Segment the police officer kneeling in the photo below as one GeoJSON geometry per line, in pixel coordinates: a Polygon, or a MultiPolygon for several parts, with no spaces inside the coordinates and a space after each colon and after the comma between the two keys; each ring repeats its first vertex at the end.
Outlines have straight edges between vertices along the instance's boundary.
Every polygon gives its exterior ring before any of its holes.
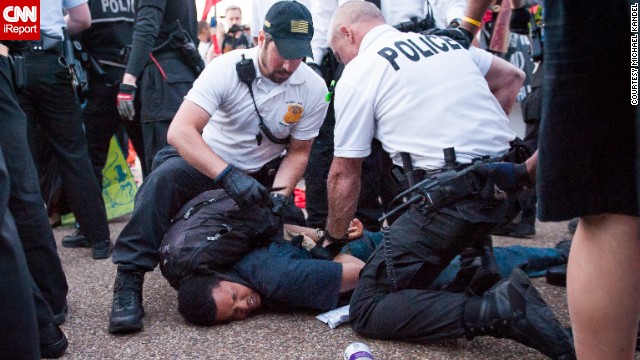
{"type": "Polygon", "coordinates": [[[185,98],[169,129],[168,142],[176,148],[166,147],[154,158],[154,170],[144,182],[136,196],[135,209],[129,222],[121,233],[114,248],[113,261],[118,265],[109,329],[113,333],[137,332],[143,327],[142,288],[144,273],[154,269],[158,261],[160,244],[172,218],[186,202],[207,190],[223,188],[240,207],[273,205],[273,213],[279,213],[293,202],[287,198],[301,178],[306,166],[310,147],[325,116],[327,105],[324,100],[327,90],[322,79],[307,66],[300,66],[303,58],[311,55],[310,41],[314,32],[311,15],[305,7],[294,1],[282,1],[273,5],[266,16],[264,30],[260,33],[258,47],[233,51],[216,58],[207,66],[185,98]]]}
{"type": "Polygon", "coordinates": [[[395,221],[362,270],[360,280],[351,300],[350,317],[354,330],[373,338],[430,341],[485,335],[510,338],[554,358],[570,359],[575,357],[569,336],[524,274],[517,270],[485,291],[474,294],[427,290],[429,286],[453,257],[466,247],[485,240],[494,224],[503,222],[513,215],[514,203],[509,193],[514,193],[533,176],[537,155],[518,165],[502,162],[487,162],[507,154],[516,135],[509,129],[507,117],[524,76],[521,71],[504,61],[476,48],[467,50],[451,39],[436,36],[400,32],[385,24],[380,11],[369,2],[351,1],[342,5],[334,15],[329,43],[335,54],[346,66],[336,89],[335,153],[329,176],[329,214],[324,251],[334,249],[343,239],[355,209],[362,159],[368,155],[372,138],[376,137],[398,165],[402,164],[400,153],[409,153],[413,167],[432,174],[445,167],[443,148],[454,147],[458,152],[459,174],[475,180],[475,192],[460,193],[464,181],[459,183],[450,192],[461,196],[448,198],[435,208],[426,200],[418,202],[395,221]]]}

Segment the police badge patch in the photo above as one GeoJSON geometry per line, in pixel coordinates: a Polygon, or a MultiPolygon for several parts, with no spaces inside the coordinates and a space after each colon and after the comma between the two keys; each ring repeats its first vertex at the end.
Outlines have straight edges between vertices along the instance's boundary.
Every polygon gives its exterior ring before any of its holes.
{"type": "Polygon", "coordinates": [[[285,125],[291,125],[295,124],[299,122],[302,116],[304,109],[303,105],[297,104],[288,104],[288,108],[286,113],[283,118],[283,121],[285,125]]]}

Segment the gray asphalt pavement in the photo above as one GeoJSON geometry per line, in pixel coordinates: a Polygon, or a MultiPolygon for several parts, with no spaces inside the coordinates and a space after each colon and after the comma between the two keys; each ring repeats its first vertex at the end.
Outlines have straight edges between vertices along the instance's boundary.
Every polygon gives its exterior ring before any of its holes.
{"type": "MultiPolygon", "coordinates": [[[[327,325],[315,319],[316,312],[296,311],[289,313],[260,313],[244,321],[210,328],[197,327],[186,324],[177,311],[177,294],[162,277],[158,269],[145,277],[144,291],[145,327],[141,333],[116,337],[108,333],[107,328],[116,266],[110,260],[92,260],[89,249],[67,249],[60,245],[61,238],[72,232],[72,228],[59,227],[54,230],[60,254],[70,287],[68,298],[69,313],[66,322],[62,327],[69,339],[70,344],[64,359],[329,359],[342,359],[342,351],[353,341],[365,342],[370,348],[376,359],[544,359],[543,355],[513,341],[486,337],[467,341],[463,339],[434,344],[421,344],[367,339],[359,336],[346,325],[331,330],[327,325]]],[[[517,244],[552,248],[558,241],[570,237],[565,223],[537,223],[537,236],[531,239],[519,239],[495,236],[496,245],[501,246],[517,244]]],[[[548,285],[544,278],[532,280],[543,297],[564,325],[569,325],[565,289],[548,285]]],[[[111,237],[114,241],[129,217],[125,216],[110,222],[111,237]]]]}

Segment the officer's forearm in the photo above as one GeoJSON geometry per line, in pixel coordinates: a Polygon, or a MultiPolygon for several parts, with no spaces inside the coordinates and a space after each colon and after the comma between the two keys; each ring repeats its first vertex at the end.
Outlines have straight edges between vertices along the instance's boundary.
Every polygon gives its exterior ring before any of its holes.
{"type": "Polygon", "coordinates": [[[276,192],[288,196],[292,194],[294,188],[303,177],[308,161],[312,140],[304,141],[291,138],[287,153],[282,162],[274,179],[273,188],[279,188],[284,187],[284,189],[276,192]]]}
{"type": "Polygon", "coordinates": [[[211,115],[197,105],[188,100],[184,100],[173,120],[169,128],[167,135],[167,140],[169,144],[175,148],[186,161],[202,173],[214,180],[228,165],[225,161],[212,151],[201,136],[202,130],[207,123],[211,115]]]}
{"type": "Polygon", "coordinates": [[[362,158],[348,158],[334,157],[330,170],[327,183],[328,203],[328,216],[326,229],[332,237],[341,238],[348,233],[347,232],[349,224],[355,213],[360,192],[360,181],[362,162],[362,158]]]}
{"type": "Polygon", "coordinates": [[[137,77],[132,75],[128,73],[125,73],[123,77],[122,82],[124,84],[135,86],[136,86],[137,77]]]}
{"type": "MultiPolygon", "coordinates": [[[[466,17],[475,20],[479,22],[483,17],[485,12],[493,0],[469,0],[466,8],[464,13],[466,17]]],[[[469,22],[463,20],[461,26],[468,30],[475,35],[480,28],[469,22]]]]}

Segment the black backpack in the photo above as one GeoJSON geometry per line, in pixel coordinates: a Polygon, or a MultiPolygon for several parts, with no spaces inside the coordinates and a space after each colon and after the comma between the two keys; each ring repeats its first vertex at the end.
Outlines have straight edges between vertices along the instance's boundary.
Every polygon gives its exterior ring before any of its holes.
{"type": "Polygon", "coordinates": [[[171,226],[166,233],[160,246],[160,270],[173,288],[179,289],[181,280],[192,274],[209,274],[216,270],[220,270],[233,264],[256,247],[267,245],[274,240],[281,238],[282,232],[282,219],[271,212],[270,207],[254,206],[240,209],[223,189],[206,191],[185,204],[173,221],[171,226]]]}

